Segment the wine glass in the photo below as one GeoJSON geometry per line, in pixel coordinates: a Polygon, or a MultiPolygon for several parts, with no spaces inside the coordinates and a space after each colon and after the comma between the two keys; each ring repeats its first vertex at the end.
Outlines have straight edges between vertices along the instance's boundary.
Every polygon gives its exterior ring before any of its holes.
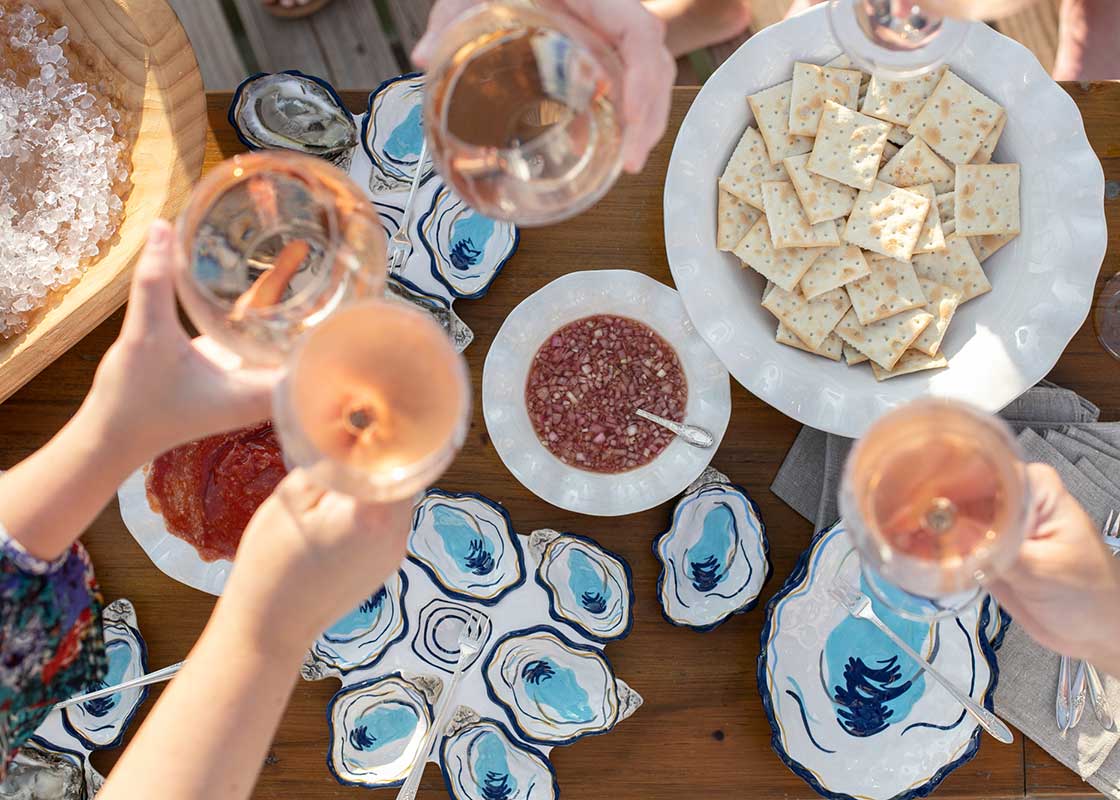
{"type": "Polygon", "coordinates": [[[1120,272],[1109,279],[1102,290],[1097,303],[1094,315],[1095,327],[1099,341],[1109,354],[1120,360],[1120,272]]]}
{"type": "Polygon", "coordinates": [[[617,179],[622,165],[621,62],[609,44],[595,32],[560,11],[510,0],[482,4],[467,10],[443,34],[428,73],[424,113],[424,127],[437,171],[467,203],[484,215],[525,225],[544,225],[572,217],[599,200],[617,179]]]}
{"type": "Polygon", "coordinates": [[[198,185],[178,220],[177,231],[184,255],[176,274],[177,293],[187,313],[199,331],[211,337],[253,365],[280,366],[302,331],[320,323],[346,301],[383,292],[386,278],[386,237],[371,203],[345,173],[319,158],[288,152],[261,152],[233,157],[210,172],[198,185]]]}
{"type": "Polygon", "coordinates": [[[1014,560],[1031,521],[1030,493],[1021,450],[1006,423],[963,402],[941,399],[920,399],[894,410],[878,420],[852,450],[844,470],[839,500],[841,512],[861,556],[864,583],[877,599],[901,616],[923,621],[958,614],[984,596],[983,583],[1005,570],[1014,560]]]}
{"type": "Polygon", "coordinates": [[[306,333],[289,360],[287,372],[274,394],[274,423],[288,466],[305,468],[317,484],[364,500],[382,502],[406,499],[427,488],[449,465],[462,444],[469,424],[470,386],[466,365],[441,326],[428,314],[401,300],[368,299],[345,306],[306,333]]]}

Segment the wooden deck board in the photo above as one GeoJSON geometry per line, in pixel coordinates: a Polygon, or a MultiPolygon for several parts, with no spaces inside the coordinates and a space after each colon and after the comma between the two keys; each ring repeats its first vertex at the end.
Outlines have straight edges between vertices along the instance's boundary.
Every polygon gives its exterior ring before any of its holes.
{"type": "Polygon", "coordinates": [[[400,67],[371,0],[335,0],[326,8],[308,19],[325,59],[331,68],[332,81],[338,89],[378,85],[384,79],[400,74],[400,67]]]}
{"type": "Polygon", "coordinates": [[[316,37],[306,20],[286,20],[278,19],[263,8],[260,0],[234,0],[249,41],[260,69],[270,72],[288,69],[296,69],[322,77],[334,83],[335,77],[316,37]]]}
{"type": "Polygon", "coordinates": [[[170,4],[178,16],[189,37],[197,59],[205,87],[209,90],[231,90],[250,72],[221,6],[221,0],[170,0],[170,4]]]}
{"type": "Polygon", "coordinates": [[[397,35],[407,54],[412,48],[426,30],[428,15],[435,0],[386,0],[389,12],[395,26],[397,35]]]}

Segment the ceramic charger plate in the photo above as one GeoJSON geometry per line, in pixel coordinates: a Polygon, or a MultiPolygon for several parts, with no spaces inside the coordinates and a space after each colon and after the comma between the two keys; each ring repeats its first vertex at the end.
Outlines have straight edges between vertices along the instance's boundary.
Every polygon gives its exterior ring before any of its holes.
{"type": "Polygon", "coordinates": [[[638,512],[671,499],[701,474],[718,448],[730,417],[730,390],[727,372],[693,327],[676,291],[640,273],[626,270],[580,271],[560,277],[522,301],[508,316],[496,336],[485,361],[483,377],[483,410],[488,432],[501,459],[517,479],[540,498],[560,508],[591,515],[616,516],[638,512]],[[598,314],[612,314],[637,320],[651,327],[673,347],[681,362],[689,389],[685,422],[707,428],[715,437],[714,447],[700,450],[677,438],[650,464],[619,474],[594,473],[564,464],[539,442],[526,409],[525,390],[530,365],[538,349],[557,329],[577,319],[598,314]]]}
{"type": "MultiPolygon", "coordinates": [[[[842,521],[816,535],[785,584],[769,603],[758,664],[758,686],[772,730],[772,746],[782,760],[819,793],[834,800],[907,800],[929,794],[950,772],[975,756],[981,737],[980,727],[940,685],[931,680],[872,623],[851,617],[827,592],[837,576],[856,586],[860,581],[859,556],[842,521]]],[[[999,670],[989,640],[989,603],[979,604],[959,617],[923,624],[902,619],[873,601],[881,619],[962,691],[991,710],[999,670]]]]}
{"type": "Polygon", "coordinates": [[[830,30],[823,4],[754,35],[706,81],[683,122],[674,146],[664,190],[665,243],[674,281],[699,332],[741,384],[759,398],[802,423],[840,435],[857,438],[882,412],[913,398],[930,394],[966,400],[988,410],[997,411],[1048,373],[1087,316],[1106,245],[1103,170],[1086,137],[1080,113],[1070,96],[1050,78],[1029,50],[980,23],[972,25],[960,49],[948,61],[950,69],[1006,108],[1007,124],[992,161],[1021,163],[1021,234],[984,263],[993,291],[960,307],[943,344],[950,367],[878,382],[867,368],[850,368],[775,342],[776,320],[759,305],[764,280],[753,271],[742,269],[734,255],[717,250],[715,239],[717,180],[744,129],[752,119],[745,96],[789,79],[795,60],[823,64],[841,52],[830,30]]]}

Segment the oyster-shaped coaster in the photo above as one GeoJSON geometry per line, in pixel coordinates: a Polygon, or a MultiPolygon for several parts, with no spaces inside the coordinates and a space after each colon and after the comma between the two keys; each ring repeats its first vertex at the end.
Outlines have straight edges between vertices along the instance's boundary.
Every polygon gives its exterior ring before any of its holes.
{"type": "MultiPolygon", "coordinates": [[[[369,189],[375,193],[408,190],[415,175],[423,142],[423,115],[424,77],[418,73],[411,73],[383,81],[369,96],[367,112],[362,121],[361,139],[363,148],[373,167],[369,182],[369,189]]],[[[433,165],[429,155],[420,167],[422,181],[432,174],[433,165]]]]}
{"type": "MultiPolygon", "coordinates": [[[[829,596],[830,585],[839,577],[854,585],[862,585],[859,556],[842,521],[817,535],[767,609],[757,674],[760,693],[772,730],[772,746],[785,763],[823,796],[839,799],[883,800],[926,796],[948,774],[975,755],[982,735],[979,727],[937,682],[929,680],[921,668],[870,622],[852,617],[829,596]]],[[[998,671],[988,636],[988,604],[978,604],[958,617],[925,623],[900,618],[869,594],[878,617],[960,689],[991,710],[998,671]]]]}
{"type": "Polygon", "coordinates": [[[641,704],[642,698],[622,681],[616,678],[612,667],[599,649],[574,643],[554,628],[542,625],[508,633],[496,645],[483,664],[484,676],[491,699],[504,709],[513,727],[527,740],[548,745],[566,745],[586,736],[606,733],[619,721],[631,715],[641,704]]]}
{"type": "Polygon", "coordinates": [[[321,157],[335,164],[345,171],[350,168],[354,151],[358,143],[358,130],[354,118],[331,85],[322,79],[292,70],[278,73],[259,73],[249,77],[238,86],[229,110],[228,117],[240,140],[251,149],[285,149],[321,157]]]}
{"type": "Polygon", "coordinates": [[[422,677],[407,679],[398,672],[344,688],[334,695],[327,709],[332,742],[327,766],[340,783],[375,788],[401,785],[432,722],[432,703],[438,694],[439,680],[422,677]]]}
{"type": "Polygon", "coordinates": [[[408,578],[398,570],[381,588],[324,632],[313,645],[302,668],[304,676],[313,680],[332,674],[341,675],[354,670],[370,668],[376,664],[389,647],[406,636],[409,625],[404,613],[404,598],[408,585],[408,578]]]}
{"type": "Polygon", "coordinates": [[[550,529],[541,529],[530,535],[529,548],[538,558],[536,580],[549,595],[551,616],[558,621],[573,625],[589,638],[602,642],[620,639],[628,635],[632,624],[633,591],[631,568],[622,558],[604,549],[589,538],[572,534],[562,534],[550,529]]]}
{"type": "Polygon", "coordinates": [[[525,570],[521,545],[505,509],[492,501],[473,493],[457,494],[431,488],[415,510],[408,547],[409,557],[426,571],[441,590],[449,596],[491,605],[525,580],[525,570]]]}
{"type": "MultiPolygon", "coordinates": [[[[127,727],[148,695],[149,687],[137,687],[67,707],[61,711],[64,728],[90,751],[118,746],[121,742],[127,727]]],[[[114,602],[103,610],[102,617],[108,671],[103,679],[85,690],[93,691],[140,677],[147,672],[147,649],[139,631],[135,610],[130,602],[122,599],[114,602]]]]}
{"type": "Polygon", "coordinates": [[[436,597],[420,610],[416,631],[412,639],[411,647],[416,656],[429,665],[449,674],[454,672],[459,660],[459,637],[468,620],[468,616],[472,613],[483,618],[480,650],[463,666],[469,670],[488,645],[493,629],[491,619],[464,604],[436,597]]]}
{"type": "Polygon", "coordinates": [[[537,750],[518,742],[502,722],[459,709],[459,713],[442,742],[440,753],[441,768],[449,795],[454,800],[557,800],[559,793],[554,769],[548,759],[537,750]]]}
{"type": "Polygon", "coordinates": [[[711,630],[731,616],[753,608],[771,571],[768,542],[758,506],[742,487],[732,484],[725,475],[710,467],[687,489],[674,508],[669,529],[654,540],[654,553],[663,566],[657,586],[663,614],[670,623],[703,631],[711,630]]]}
{"type": "Polygon", "coordinates": [[[431,260],[432,275],[446,287],[455,298],[475,299],[484,295],[519,245],[519,234],[517,228],[507,223],[495,221],[476,212],[444,184],[434,194],[429,208],[419,220],[418,229],[421,241],[431,260]]]}

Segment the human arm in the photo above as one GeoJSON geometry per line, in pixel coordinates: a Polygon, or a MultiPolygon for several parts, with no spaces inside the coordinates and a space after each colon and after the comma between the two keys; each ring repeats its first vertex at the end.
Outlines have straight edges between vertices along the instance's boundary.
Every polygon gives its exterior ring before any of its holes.
{"type": "Polygon", "coordinates": [[[120,483],[137,467],[171,447],[208,434],[248,424],[267,416],[275,373],[241,369],[238,360],[206,338],[190,339],[177,318],[173,282],[174,260],[180,257],[169,223],[158,221],[151,227],[148,244],[136,268],[122,332],[99,365],[91,390],[77,413],[47,445],[0,477],[0,519],[11,537],[36,557],[51,560],[66,552],[113,495],[120,483]]]}
{"type": "Polygon", "coordinates": [[[253,517],[243,537],[232,574],[208,624],[182,671],[172,681],[117,765],[99,795],[100,800],[120,800],[137,798],[232,800],[249,796],[295,682],[303,656],[317,635],[383,585],[404,559],[412,504],[362,505],[353,499],[317,489],[300,470],[289,475],[253,517]]]}

